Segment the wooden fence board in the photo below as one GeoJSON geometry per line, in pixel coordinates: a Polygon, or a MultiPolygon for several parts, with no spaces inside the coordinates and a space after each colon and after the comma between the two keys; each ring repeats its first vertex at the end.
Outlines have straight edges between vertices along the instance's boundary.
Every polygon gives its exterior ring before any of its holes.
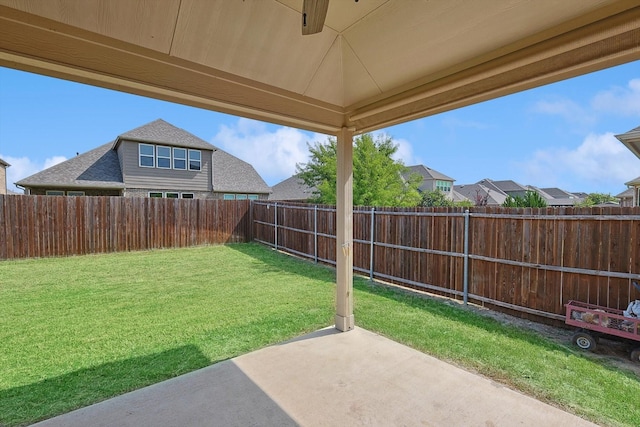
{"type": "Polygon", "coordinates": [[[216,200],[162,199],[112,197],[80,197],[0,195],[0,259],[61,256],[170,247],[249,241],[252,225],[249,220],[250,201],[230,201],[220,204],[216,200]]]}

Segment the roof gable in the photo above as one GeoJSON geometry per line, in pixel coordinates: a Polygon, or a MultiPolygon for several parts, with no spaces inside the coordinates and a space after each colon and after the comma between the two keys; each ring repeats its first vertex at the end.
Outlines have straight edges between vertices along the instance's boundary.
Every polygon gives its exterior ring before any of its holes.
{"type": "Polygon", "coordinates": [[[271,193],[271,189],[250,164],[222,150],[212,146],[214,150],[212,157],[213,163],[213,191],[218,192],[249,193],[260,193],[262,194],[271,193]]]}
{"type": "Polygon", "coordinates": [[[409,166],[410,171],[414,173],[420,174],[424,179],[441,180],[450,181],[452,182],[456,180],[440,172],[428,167],[424,165],[415,165],[413,166],[409,166]]]}
{"type": "Polygon", "coordinates": [[[205,150],[215,150],[214,146],[186,131],[182,129],[172,125],[161,119],[159,119],[119,135],[114,143],[113,148],[116,149],[122,140],[127,140],[152,143],[166,145],[205,150]]]}
{"type": "Polygon", "coordinates": [[[299,175],[295,175],[284,180],[272,187],[272,193],[269,197],[270,200],[307,200],[312,198],[314,194],[315,188],[312,188],[306,185],[299,175]]]}
{"type": "Polygon", "coordinates": [[[26,187],[45,187],[59,188],[63,187],[72,188],[124,188],[121,170],[117,153],[111,149],[114,142],[110,142],[58,164],[18,181],[18,185],[26,187]]]}

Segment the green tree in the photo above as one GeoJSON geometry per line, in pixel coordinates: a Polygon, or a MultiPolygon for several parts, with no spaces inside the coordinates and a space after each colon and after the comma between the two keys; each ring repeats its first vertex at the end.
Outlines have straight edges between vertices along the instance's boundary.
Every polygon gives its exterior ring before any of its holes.
{"type": "MultiPolygon", "coordinates": [[[[411,175],[408,179],[404,179],[402,174],[407,175],[408,169],[401,162],[393,159],[392,155],[396,153],[398,148],[390,137],[381,135],[374,139],[371,134],[364,134],[354,139],[353,164],[353,205],[368,206],[415,206],[419,204],[421,197],[417,189],[420,183],[420,176],[416,174],[411,175]]],[[[337,139],[330,136],[325,143],[308,144],[310,159],[309,163],[296,165],[297,172],[306,185],[317,189],[312,201],[317,203],[330,204],[336,204],[337,146],[337,139]]]]}
{"type": "Polygon", "coordinates": [[[590,193],[583,202],[576,204],[576,206],[583,207],[588,207],[609,202],[617,202],[617,198],[609,194],[601,193],[590,193]]]}
{"type": "Polygon", "coordinates": [[[546,201],[540,194],[536,192],[531,190],[527,190],[524,196],[517,196],[513,197],[508,195],[502,205],[504,207],[547,207],[546,201]]]}
{"type": "Polygon", "coordinates": [[[437,189],[432,191],[427,191],[422,194],[422,199],[419,206],[426,207],[449,207],[454,206],[453,201],[448,199],[444,193],[437,189]]]}

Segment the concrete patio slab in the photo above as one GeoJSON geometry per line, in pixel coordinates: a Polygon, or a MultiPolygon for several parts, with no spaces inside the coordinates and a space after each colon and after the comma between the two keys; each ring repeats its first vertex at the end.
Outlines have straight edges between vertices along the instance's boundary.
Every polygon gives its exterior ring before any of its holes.
{"type": "Polygon", "coordinates": [[[133,426],[179,427],[212,426],[442,426],[486,427],[491,426],[551,426],[578,427],[595,425],[580,418],[479,376],[419,352],[361,328],[345,333],[327,328],[285,343],[269,347],[36,424],[40,427],[133,426]]]}

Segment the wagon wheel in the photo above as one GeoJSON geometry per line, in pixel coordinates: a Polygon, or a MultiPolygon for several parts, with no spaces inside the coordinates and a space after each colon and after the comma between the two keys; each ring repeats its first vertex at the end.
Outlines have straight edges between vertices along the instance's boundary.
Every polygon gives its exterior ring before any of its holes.
{"type": "MultiPolygon", "coordinates": [[[[592,351],[596,349],[597,343],[595,338],[590,334],[586,332],[582,331],[577,331],[579,332],[574,333],[572,337],[572,342],[582,350],[588,350],[592,351]]],[[[638,355],[640,361],[640,352],[638,355]]]]}
{"type": "Polygon", "coordinates": [[[632,350],[630,354],[630,359],[635,362],[640,362],[640,348],[636,348],[632,350]]]}

